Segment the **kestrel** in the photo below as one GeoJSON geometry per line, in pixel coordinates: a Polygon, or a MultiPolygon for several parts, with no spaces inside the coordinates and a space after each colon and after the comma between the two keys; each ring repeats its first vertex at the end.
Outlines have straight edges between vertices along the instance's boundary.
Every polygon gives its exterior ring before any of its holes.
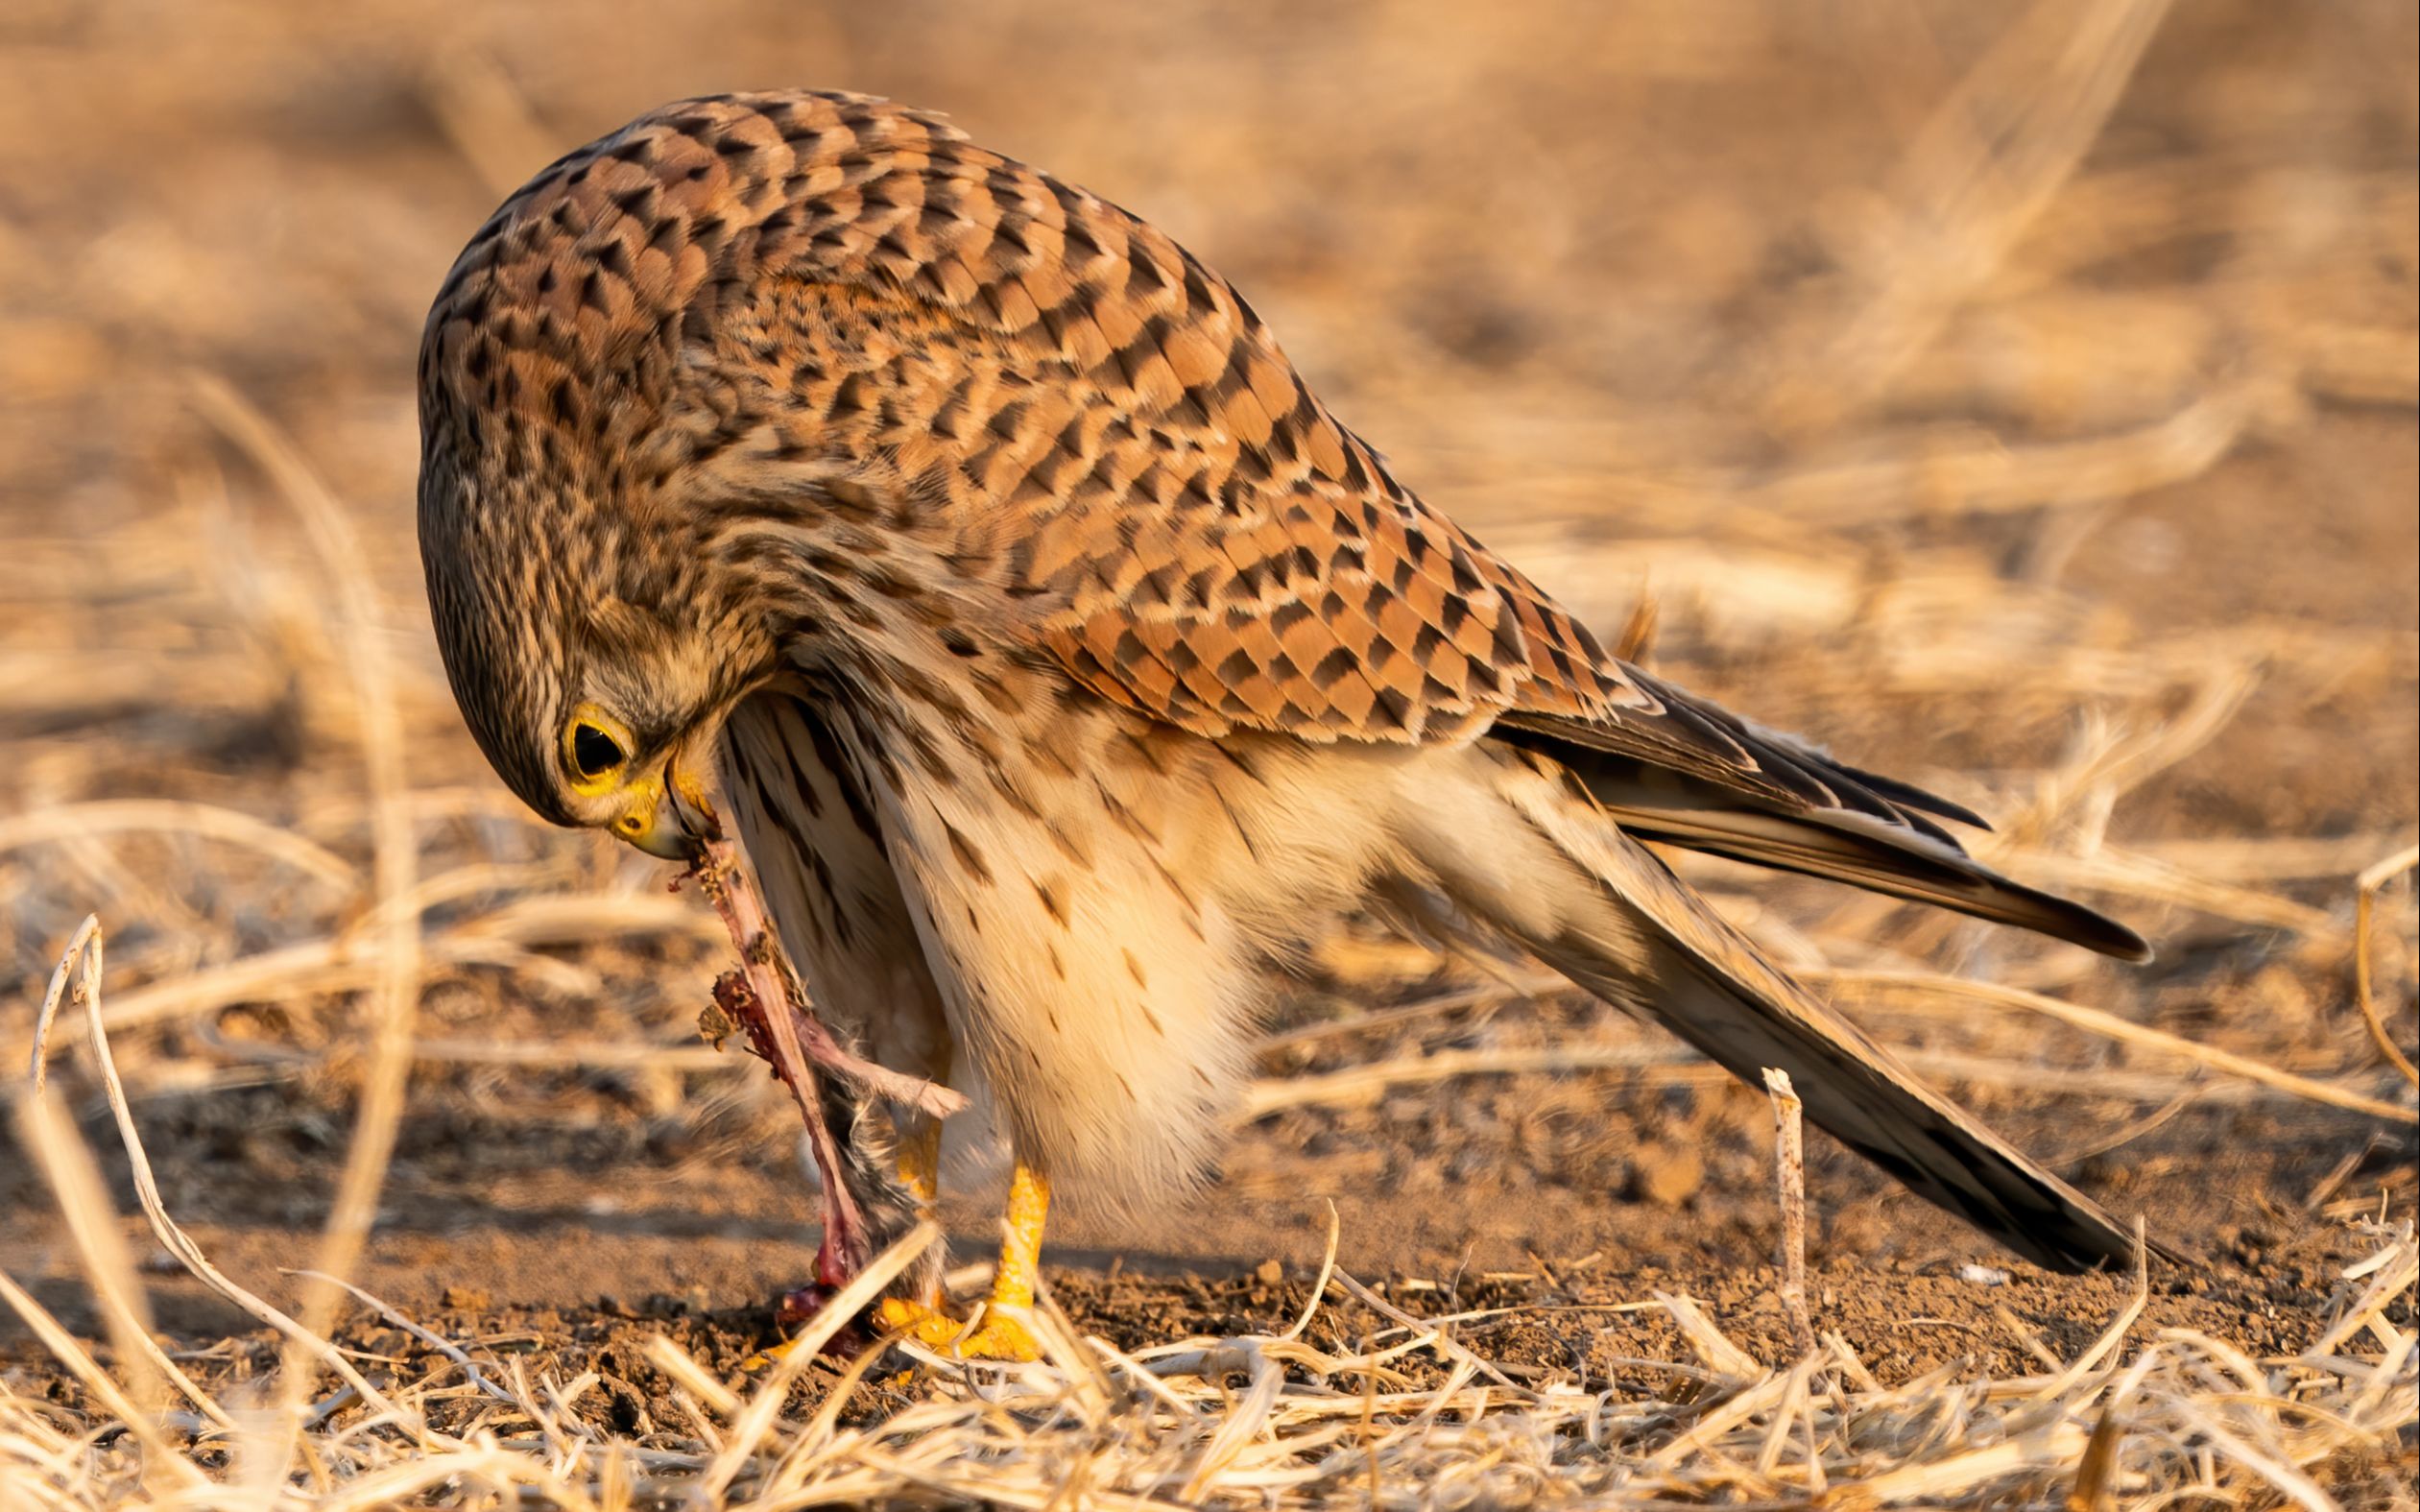
{"type": "MultiPolygon", "coordinates": [[[[443,657],[467,723],[503,780],[548,820],[607,829],[654,855],[693,859],[723,804],[814,1003],[856,1052],[904,1074],[987,1085],[1015,1148],[1008,1239],[987,1314],[970,1336],[940,1309],[929,1273],[883,1305],[885,1321],[982,1355],[1021,1356],[1045,1206],[1059,1185],[1126,1212],[1199,1182],[1247,1068],[1267,981],[1334,917],[1363,908],[1455,938],[1515,943],[1606,999],[1645,1013],[1741,1077],[1785,1068],[1814,1120],[1916,1190],[2037,1263],[2071,1272],[2131,1256],[2128,1231],[1941,1096],[1730,928],[1641,843],[1649,840],[1833,879],[2039,931],[2133,961],[2149,951],[2123,924],[1985,869],[1942,826],[1982,822],[1956,804],[1761,728],[1618,660],[1517,569],[1420,499],[1322,405],[1234,287],[1160,231],[1098,197],[973,144],[938,116],[844,93],[784,92],[695,98],[658,109],[543,169],[474,234],[436,296],[419,352],[421,553],[443,657]]],[[[895,1176],[859,1107],[838,1109],[870,1212],[910,1215],[935,1192],[938,1124],[894,1108],[895,1176]]]]}

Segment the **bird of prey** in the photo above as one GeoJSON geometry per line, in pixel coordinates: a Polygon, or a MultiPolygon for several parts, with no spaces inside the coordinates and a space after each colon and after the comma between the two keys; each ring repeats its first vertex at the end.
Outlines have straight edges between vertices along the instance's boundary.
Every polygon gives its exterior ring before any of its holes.
{"type": "MultiPolygon", "coordinates": [[[[987,1085],[1014,1148],[1008,1237],[989,1308],[970,1332],[942,1309],[930,1274],[882,1304],[882,1321],[977,1356],[1022,1356],[1043,1215],[1054,1186],[1127,1210],[1198,1182],[1247,1067],[1266,982],[1328,919],[1370,907],[1452,938],[1515,943],[1596,995],[1645,1014],[1740,1076],[1786,1069],[1815,1121],[1924,1196],[2044,1266],[2073,1271],[2131,1256],[2129,1232],[1933,1091],[1723,923],[1642,842],[1688,848],[1935,904],[2144,960],[2144,941],[2108,918],[1985,869],[1943,827],[1982,822],[1956,804],[1755,725],[1619,660],[1527,578],[1414,493],[1320,402],[1237,290],[1165,235],[1110,202],[972,143],[939,116],[851,94],[781,92],[695,98],[657,109],[544,168],[474,233],[435,298],[419,353],[421,550],[437,636],[466,722],[503,780],[539,814],[682,859],[728,817],[817,1011],[863,1056],[909,1075],[987,1085]]],[[[906,1213],[934,1196],[938,1125],[909,1109],[874,1120],[846,1109],[855,1179],[906,1213]]]]}

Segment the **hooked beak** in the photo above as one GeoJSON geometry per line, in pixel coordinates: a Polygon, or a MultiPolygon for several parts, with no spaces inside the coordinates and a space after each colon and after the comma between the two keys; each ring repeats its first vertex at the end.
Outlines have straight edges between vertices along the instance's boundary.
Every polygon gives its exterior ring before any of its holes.
{"type": "Polygon", "coordinates": [[[611,833],[644,852],[670,861],[694,862],[702,856],[707,843],[721,837],[721,826],[701,782],[682,765],[676,753],[659,770],[625,785],[626,805],[610,826],[611,833]]]}

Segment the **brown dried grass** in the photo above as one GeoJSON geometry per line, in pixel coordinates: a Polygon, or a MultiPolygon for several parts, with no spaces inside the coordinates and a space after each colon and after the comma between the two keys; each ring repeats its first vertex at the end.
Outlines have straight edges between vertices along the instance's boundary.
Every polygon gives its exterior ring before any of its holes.
{"type": "MultiPolygon", "coordinates": [[[[52,1092],[12,1091],[20,1144],[55,1198],[108,1343],[79,1339],[5,1273],[0,1293],[79,1393],[71,1405],[0,1382],[0,1506],[501,1505],[1493,1505],[2408,1506],[2420,1379],[2411,1220],[2313,1195],[2312,1226],[2354,1224],[2365,1244],[2298,1355],[2254,1359],[2220,1336],[2138,1328],[2139,1297],[2084,1350],[2022,1377],[1953,1368],[1886,1385],[1836,1332],[1795,1358],[1758,1360],[1684,1296],[1646,1296],[1689,1344],[1657,1393],[1579,1390],[1500,1365],[1339,1270],[1317,1287],[1392,1319],[1348,1354],[1313,1348],[1305,1329],[1119,1351],[1042,1306],[1043,1363],[1004,1371],[921,1357],[909,1406],[868,1420],[847,1410],[875,1356],[728,1380],[662,1337],[651,1361],[678,1384],[690,1448],[636,1448],[578,1410],[596,1378],[531,1379],[518,1360],[417,1330],[446,1363],[409,1378],[348,1357],[329,1329],[361,1252],[414,1067],[617,1068],[693,1091],[734,1073],[689,1040],[677,989],[629,1000],[607,990],[634,940],[717,941],[711,917],[648,888],[653,874],[534,828],[475,766],[419,635],[399,505],[374,517],[336,500],[404,497],[408,396],[394,376],[285,404],[292,432],[247,393],[336,366],[325,349],[372,329],[399,348],[460,218],[374,201],[281,138],[325,100],[277,93],[323,57],[419,27],[371,8],[317,28],[261,7],[250,67],[135,63],[123,39],[64,27],[49,60],[12,60],[28,109],[106,73],[128,111],[233,110],[230,141],[276,141],[285,182],[247,190],[238,155],[144,164],[139,208],[82,279],[36,239],[77,235],[73,204],[0,221],[0,269],[18,281],[0,361],[28,406],[9,422],[15,612],[0,630],[0,713],[24,806],[0,818],[0,940],[85,1020],[97,1064],[71,1083],[108,1096],[154,1237],[190,1273],[284,1339],[270,1389],[205,1386],[192,1358],[161,1346],[96,1163],[52,1092]],[[216,1271],[151,1183],[130,1092],[312,1076],[359,1089],[341,1192],[294,1314],[216,1271]],[[327,198],[318,286],[162,228],[215,213],[203,183],[243,214],[327,198]],[[414,1015],[434,983],[595,1004],[577,1039],[419,1034],[414,1015]],[[112,476],[139,508],[93,506],[62,532],[31,500],[77,493],[96,444],[136,459],[112,476]],[[300,1029],[288,1043],[229,1027],[232,1005],[279,1005],[300,1029]],[[180,377],[145,347],[163,327],[228,376],[180,377]],[[102,998],[98,899],[134,986],[102,998]],[[787,1388],[812,1370],[827,1389],[803,1413],[787,1388]]],[[[1901,16],[1851,36],[1906,148],[1871,188],[1842,187],[1791,226],[1686,196],[1652,228],[1644,309],[1632,338],[1647,374],[1721,371],[1665,393],[1628,371],[1585,393],[1560,361],[1493,363],[1453,331],[1405,321],[1397,276],[1319,261],[1266,267],[1300,352],[1412,444],[1422,488],[1640,649],[1723,681],[1726,658],[1752,657],[1803,712],[1983,699],[2009,729],[2049,730],[2084,706],[2064,746],[1937,780],[2005,819],[1988,853],[2025,876],[2113,900],[2182,952],[2257,938],[2286,961],[2294,1006],[2217,1003],[2189,1038],[2144,1023],[2155,1002],[2061,947],[1995,943],[1985,982],[1962,977],[1977,932],[1857,900],[1809,917],[1717,865],[1691,870],[1775,953],[1918,1044],[1911,1060],[1951,1084],[2082,1090],[2137,1111],[2097,1147],[2139,1138],[2191,1103],[2322,1104],[2412,1123],[2408,804],[2347,832],[2109,834],[2113,814],[2209,753],[2264,689],[2351,689],[2406,717],[2418,637],[2406,626],[2257,612],[2214,632],[2115,619],[2069,578],[2121,502],[2201,480],[2248,445],[2302,445],[2321,406],[2408,415],[2420,398],[2412,164],[2343,153],[2138,161],[2097,153],[2142,68],[2192,8],[2041,0],[1984,46],[1901,16]],[[1816,273],[1761,280],[1739,246],[1793,249],[1816,273]],[[2107,1051],[2053,1058],[2033,1024],[2048,1013],[2107,1051]]],[[[1023,149],[1102,183],[1222,182],[1221,216],[1169,206],[1180,231],[1294,246],[1319,208],[1232,164],[1285,161],[1286,132],[1375,148],[1407,132],[1455,213],[1378,192],[1353,201],[1363,231],[1413,278],[1490,214],[1501,281],[1587,290],[1554,190],[1459,142],[1521,138],[1485,72],[1551,58],[1578,18],[1507,17],[1450,63],[1402,45],[1460,16],[1409,1],[1382,9],[1355,61],[1452,100],[1454,130],[1285,96],[1283,132],[1234,105],[1131,134],[1029,121],[1023,149]]],[[[1444,1077],[1620,1068],[1648,1082],[1709,1074],[1651,1036],[1430,1051],[1423,1029],[1540,989],[1520,978],[1272,1037],[1273,1069],[1317,1040],[1396,1046],[1361,1065],[1263,1079],[1243,1115],[1357,1102],[1444,1077]]],[[[528,42],[501,22],[384,72],[489,198],[575,137],[546,123],[620,117],[559,78],[542,111],[496,58],[528,42]]],[[[1640,5],[1587,21],[1634,89],[1772,87],[1794,23],[1753,6],[1640,5]]],[[[833,24],[815,45],[976,118],[1015,95],[909,36],[833,24]]],[[[1428,978],[1438,961],[1340,939],[1326,959],[1347,985],[1428,978]]],[[[1205,88],[1253,93],[1266,67],[1247,47],[1186,53],[1205,88]]],[[[1133,57],[1079,29],[1057,39],[1069,80],[1133,57]]],[[[1588,317],[1543,295],[1530,321],[1588,317]]]]}
{"type": "MultiPolygon", "coordinates": [[[[198,1279],[288,1338],[282,1403],[231,1411],[150,1343],[124,1253],[88,1242],[84,1253],[132,1385],[118,1380],[26,1290],[0,1274],[0,1296],[90,1396],[79,1414],[0,1386],[0,1485],[17,1505],[97,1508],[156,1499],[189,1506],[255,1504],[259,1490],[322,1510],[520,1500],[573,1507],[683,1505],[762,1508],[960,1500],[1008,1506],[1317,1506],[1334,1502],[1628,1507],[1707,1502],[1990,1505],[2065,1499],[2072,1507],[2163,1504],[2180,1499],[2335,1509],[2330,1490],[2389,1476],[2420,1404],[2420,1339],[2386,1316],[2420,1278],[2413,1229],[2366,1225],[2376,1250],[2350,1268],[2313,1345],[2294,1358],[2255,1361],[2220,1338],[2171,1329],[2125,1353],[2147,1283],[2087,1350],[2045,1376],[1962,1380],[1948,1371],[1885,1388],[1836,1334],[1816,1342],[1800,1281],[1795,1315],[1809,1347],[1785,1365],[1760,1365],[1686,1299],[1657,1294],[1697,1356],[1673,1401],[1516,1381],[1451,1336],[1474,1313],[1415,1318],[1334,1269],[1334,1228],[1311,1307],[1330,1284],[1396,1320],[1356,1354],[1331,1355],[1303,1341],[1311,1309],[1280,1334],[1178,1340],[1130,1354],[1078,1331],[1044,1294],[1031,1319],[1046,1353],[1033,1366],[969,1366],[901,1342],[861,1352],[810,1419],[789,1414],[789,1390],[833,1332],[939,1235],[925,1224],[875,1260],[759,1380],[724,1381],[661,1336],[652,1354],[698,1433],[693,1453],[641,1451],[601,1433],[568,1410],[597,1380],[541,1381],[438,1339],[357,1288],[320,1275],[439,1348],[448,1365],[417,1378],[372,1383],[332,1344],[215,1270],[165,1210],[108,1044],[98,927],[88,922],[60,964],[40,1015],[80,1008],[154,1236],[198,1279]],[[868,1426],[840,1424],[847,1386],[895,1348],[924,1372],[918,1404],[868,1426]],[[494,1404],[469,1429],[432,1427],[424,1404],[469,1389],[494,1404]],[[1447,1368],[1440,1384],[1409,1390],[1395,1362],[1425,1353],[1447,1368]],[[315,1362],[333,1370],[344,1385],[301,1411],[315,1362]],[[280,1487],[224,1472],[267,1464],[302,1473],[280,1487]]],[[[40,1028],[24,1116],[32,1148],[80,1235],[111,1235],[115,1221],[77,1134],[43,1099],[40,1028]]],[[[1784,1141],[1785,1206],[1798,1189],[1795,1140],[1784,1141]]],[[[1796,1103],[1784,1077],[1772,1090],[1787,1128],[1796,1103]]]]}

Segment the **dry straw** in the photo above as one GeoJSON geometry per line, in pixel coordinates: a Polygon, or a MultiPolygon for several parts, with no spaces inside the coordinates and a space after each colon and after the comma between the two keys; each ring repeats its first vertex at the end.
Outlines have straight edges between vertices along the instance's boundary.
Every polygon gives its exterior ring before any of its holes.
{"type": "Polygon", "coordinates": [[[1805,1186],[1804,1104],[1796,1094],[1787,1071],[1766,1067],[1762,1080],[1773,1104],[1777,1134],[1775,1151],[1777,1188],[1782,1214],[1781,1263],[1781,1295],[1795,1345],[1802,1356],[1812,1354],[1816,1341],[1808,1303],[1806,1251],[1808,1226],[1805,1186]]]}
{"type": "MultiPolygon", "coordinates": [[[[1818,1342],[1806,1309],[1801,1226],[1785,1225],[1785,1301],[1804,1348],[1778,1370],[1730,1340],[1690,1298],[1656,1296],[1696,1356],[1703,1387],[1683,1400],[1518,1379],[1453,1339],[1454,1315],[1423,1319],[1335,1269],[1336,1230],[1305,1311],[1282,1333],[1180,1341],[1129,1354],[1076,1331],[1045,1294],[1032,1318],[1044,1358],[1031,1366],[965,1366],[902,1344],[922,1374],[916,1401],[889,1416],[844,1423],[846,1401],[884,1346],[867,1349],[803,1420],[791,1394],[840,1325],[937,1236],[923,1225],[877,1260],[757,1381],[725,1381],[661,1336],[649,1349],[698,1434],[690,1452],[640,1451],[597,1432],[569,1408],[597,1380],[551,1380],[440,1337],[335,1277],[333,1283],[434,1346],[443,1363],[420,1377],[371,1381],[334,1345],[221,1274],[165,1210],[111,1051],[102,996],[102,931],[88,920],[59,965],[41,1011],[27,1098],[33,1127],[67,1130],[49,1109],[43,1039],[62,1003],[78,1006],[154,1237],[197,1279],[288,1339],[287,1356],[332,1369],[344,1385],[303,1412],[229,1410],[149,1343],[122,1256],[88,1241],[82,1253],[132,1380],[159,1369],[189,1405],[144,1405],[16,1282],[0,1275],[0,1296],[86,1392],[77,1412],[0,1388],[0,1492],[10,1505],[101,1508],[139,1497],[193,1507],[276,1505],[350,1511],[423,1497],[457,1506],[525,1498],[566,1506],[685,1505],[763,1508],[969,1500],[1018,1507],[1315,1506],[1345,1500],[1624,1508],[1703,1502],[2000,1505],[2065,1497],[2071,1506],[2166,1504],[2181,1495],[2236,1506],[2284,1499],[2318,1512],[2336,1506],[2318,1477],[2383,1475],[2420,1404],[2420,1338],[2401,1327],[2420,1264],[2411,1228],[2377,1229],[2312,1346],[2292,1358],[2255,1362],[2217,1338],[2172,1329],[2124,1354],[2148,1295],[2145,1277],[2090,1347],[2041,1377],[1993,1379],[1944,1372],[1885,1387],[1836,1334],[1818,1342]],[[1388,1321],[1354,1350],[1320,1349],[1306,1336],[1330,1284],[1388,1321]],[[428,1406],[466,1388],[496,1403],[491,1425],[466,1436],[432,1427],[428,1406]],[[1417,1355],[1444,1369],[1438,1384],[1410,1390],[1396,1364],[1417,1355]],[[229,1447],[250,1475],[227,1478],[229,1447]]],[[[31,1141],[76,1233],[107,1235],[116,1223],[70,1131],[31,1141]]],[[[1793,1094],[1774,1080],[1784,1206],[1804,1214],[1793,1094]]]]}
{"type": "MultiPolygon", "coordinates": [[[[1493,1357],[1464,1336],[1485,1310],[1421,1312],[1433,1293],[1367,1284],[1327,1260],[1303,1308],[1282,1331],[1116,1349],[1038,1299],[1039,1363],[997,1369],[871,1347],[836,1365],[806,1343],[758,1375],[726,1377],[663,1334],[645,1347],[682,1416],[644,1447],[598,1427],[595,1373],[560,1378],[388,1307],[354,1277],[416,1065],[493,1077],[580,1068],[670,1079],[670,1098],[745,1103],[733,1064],[688,1040],[676,990],[626,1004],[615,989],[671,947],[721,948],[714,918],[543,840],[493,783],[414,787],[403,758],[453,738],[453,711],[426,660],[395,654],[363,545],[304,451],[228,382],[194,378],[188,404],[268,487],[310,565],[284,564],[247,538],[213,466],[179,456],[160,513],[12,561],[30,609],[81,628],[0,674],[0,710],[36,729],[168,708],[201,725],[274,712],[358,764],[305,762],[248,813],[228,798],[127,797],[125,781],[0,818],[0,868],[71,885],[21,887],[7,921],[22,954],[58,957],[12,1124],[62,1213],[58,1249],[90,1290],[99,1341],[65,1329],[30,1285],[0,1278],[57,1390],[0,1377],[0,1507],[737,1506],[1305,1507],[1784,1505],[2126,1508],[2410,1505],[2420,1245],[2350,1181],[2360,1150],[2312,1188],[2299,1242],[2360,1245],[2298,1353],[2261,1358],[2212,1333],[2148,1326],[2145,1278],[2073,1354],[2023,1332],[2033,1374],[1995,1376],[1965,1362],[1895,1381],[1830,1327],[1803,1280],[1805,1188],[1786,1089],[1774,1089],[1787,1359],[1759,1359],[1697,1298],[1655,1292],[1602,1306],[1668,1318],[1681,1357],[1625,1362],[1656,1387],[1616,1387],[1493,1357]],[[310,1076],[359,1088],[357,1121],[324,1237],[292,1313],[221,1270],[169,1211],[134,1113],[144,1092],[310,1076]],[[150,1238],[206,1289],[266,1329],[281,1356],[269,1386],[235,1384],[156,1334],[137,1264],[60,1085],[106,1100],[150,1238]],[[581,1037],[416,1032],[425,992],[581,1002],[581,1037]],[[337,1346],[347,1298],[430,1349],[417,1373],[337,1346]],[[58,1013],[84,1025],[91,1067],[44,1085],[58,1013]],[[126,989],[103,1003],[103,934],[77,897],[106,897],[126,989]],[[235,1006],[284,1011],[308,1036],[245,1039],[235,1006]],[[140,614],[156,655],[119,655],[95,625],[140,614]]],[[[2220,740],[2276,688],[2360,695],[2406,668],[2420,636],[2260,612],[2217,630],[2109,629],[2067,582],[2113,526],[2112,501],[2199,480],[2248,438],[2291,437],[2315,403],[2408,412],[2420,395],[2407,283],[2376,304],[2312,305],[2412,251],[2409,175],[2309,164],[2097,166],[2091,151],[2160,27],[2159,0],[2037,0],[1932,108],[1881,194],[1817,217],[1833,269],[1745,356],[1752,443],[1642,469],[1636,424],[1593,460],[1605,419],[1511,372],[1466,373],[1385,319],[1353,323],[1356,368],[1406,416],[1435,415],[1425,486],[1517,560],[1551,567],[1631,654],[1688,656],[1675,638],[1824,650],[1788,663],[1787,688],[1811,708],[1988,700],[1993,719],[2040,729],[2091,708],[2049,763],[1971,780],[1955,793],[2006,820],[1989,856],[2032,879],[2120,900],[2175,953],[2246,940],[2276,960],[2298,1011],[2200,999],[2192,1035],[2154,1027],[2162,1002],[2062,951],[1863,901],[1790,918],[1716,868],[1691,874],[1772,953],[1903,1041],[1922,1072],[1955,1086],[2057,1090],[2121,1109],[2063,1157],[2114,1151],[2199,1107],[2293,1105],[2407,1131],[2415,1123],[2406,894],[2413,836],[2371,818],[2358,833],[2111,841],[2111,813],[2220,740]],[[2290,246],[2277,206],[2336,205],[2345,256],[2317,270],[2248,252],[2211,283],[2110,288],[2093,270],[2173,245],[2290,246]],[[1472,414],[1531,410],[1517,445],[1463,444],[1472,414]],[[1902,414],[1997,412],[2012,423],[1907,426],[1902,414]],[[1934,540],[1977,521],[2005,550],[1934,540]]],[[[1658,1040],[1616,1029],[1429,1045],[1556,986],[1515,976],[1273,1036],[1243,1117],[1325,1117],[1452,1078],[1553,1074],[1712,1085],[1721,1074],[1658,1040]]],[[[414,75],[440,128],[495,192],[563,145],[492,60],[470,53],[414,75]]],[[[1437,957],[1330,948],[1343,986],[1435,975],[1437,957]]],[[[21,775],[36,793],[59,756],[30,740],[21,775]]],[[[1733,41],[1708,33],[1690,57],[1718,69],[1733,41]]],[[[869,1274],[908,1264],[921,1231],[869,1274]]]]}

